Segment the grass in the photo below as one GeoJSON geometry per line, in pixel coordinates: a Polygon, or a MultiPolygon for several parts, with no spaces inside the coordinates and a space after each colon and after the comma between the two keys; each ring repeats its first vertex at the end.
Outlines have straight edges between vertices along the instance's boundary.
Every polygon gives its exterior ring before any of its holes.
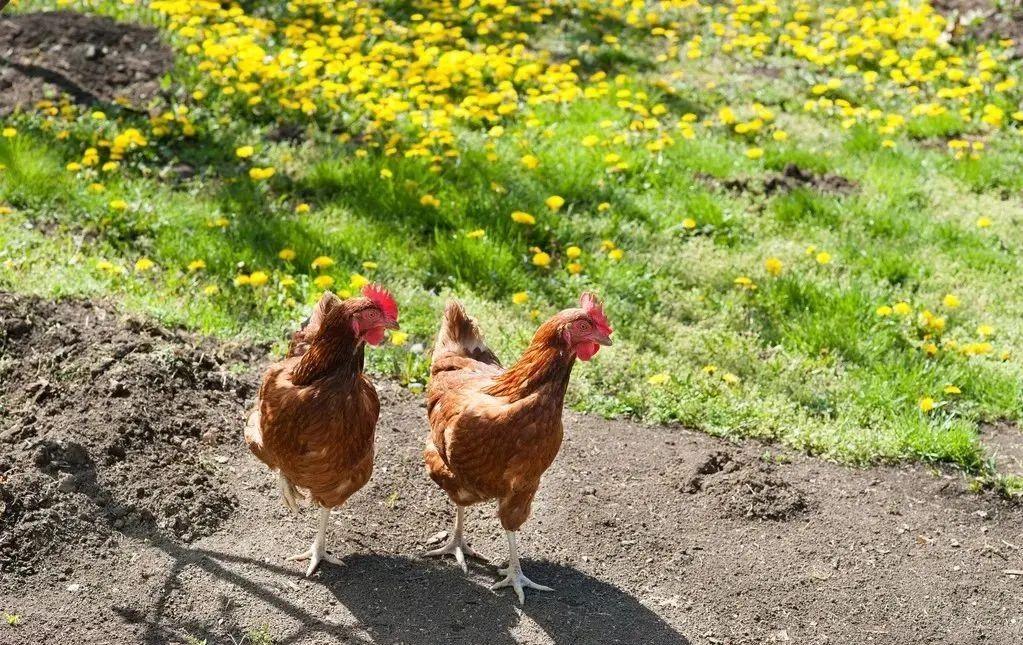
{"type": "MultiPolygon", "coordinates": [[[[983,125],[984,102],[971,103],[972,114],[925,114],[914,95],[893,83],[888,94],[861,87],[854,76],[822,96],[867,107],[854,121],[828,105],[810,88],[841,75],[842,65],[810,60],[777,43],[765,51],[723,47],[702,15],[680,6],[672,16],[686,40],[670,45],[604,3],[593,3],[579,20],[565,18],[566,3],[551,3],[551,15],[502,27],[521,30],[538,61],[578,52],[577,81],[520,82],[517,114],[465,117],[448,127],[420,128],[411,116],[370,120],[351,97],[313,115],[274,106],[297,86],[281,80],[251,91],[268,99],[253,107],[205,80],[202,60],[170,11],[98,1],[71,3],[72,8],[158,24],[179,54],[165,85],[174,105],[188,107],[187,116],[149,118],[126,109],[95,121],[89,111],[71,107],[55,115],[33,110],[7,119],[17,134],[0,139],[0,237],[0,287],[47,296],[106,297],[165,321],[226,338],[279,342],[321,292],[314,280],[330,275],[335,291],[352,291],[365,277],[395,290],[409,337],[369,355],[373,372],[420,384],[427,376],[429,346],[445,298],[462,297],[501,356],[513,360],[541,320],[591,289],[603,294],[615,331],[615,346],[575,372],[569,400],[575,409],[683,425],[729,437],[763,437],[847,464],[916,460],[953,464],[1008,491],[1014,486],[990,468],[978,430],[983,421],[1023,417],[1021,248],[1023,137],[1009,116],[999,128],[983,125]],[[117,169],[66,169],[95,147],[129,128],[143,131],[148,143],[128,150],[117,169]],[[788,164],[849,179],[854,188],[832,193],[813,184],[767,193],[757,187],[788,164]],[[570,85],[594,89],[590,98],[529,102],[570,85]],[[740,122],[762,119],[759,133],[737,134],[720,111],[727,106],[740,122]],[[269,136],[281,125],[298,125],[304,134],[292,142],[269,136]],[[868,106],[905,119],[899,128],[866,113],[868,106]],[[177,179],[171,170],[185,160],[197,170],[194,178],[177,179]],[[704,34],[702,57],[688,59],[694,34],[704,34]],[[251,167],[276,169],[268,180],[250,179],[251,167]],[[967,154],[958,160],[948,141],[967,140],[967,154]],[[267,275],[266,285],[238,283],[254,272],[267,275]],[[513,210],[534,215],[535,225],[515,223],[513,210]],[[532,263],[537,249],[553,258],[549,267],[532,263]],[[329,268],[310,267],[319,255],[334,260],[329,268]],[[253,144],[255,155],[242,160],[234,151],[253,144]],[[880,314],[903,301],[910,312],[880,314]],[[554,194],[565,202],[555,210],[545,203],[554,194]],[[155,263],[149,270],[135,268],[140,257],[155,263]]],[[[439,41],[439,48],[478,51],[495,40],[437,5],[425,13],[439,25],[463,25],[465,37],[439,41]]],[[[316,24],[354,25],[365,18],[329,16],[300,2],[292,13],[271,3],[259,13],[284,23],[302,15],[316,24]]],[[[405,2],[380,5],[399,24],[416,24],[405,2]]],[[[997,78],[1018,76],[1019,62],[1000,61],[997,78]]],[[[436,100],[464,99],[461,85],[435,92],[436,100]]],[[[941,56],[975,60],[977,51],[952,49],[941,56]]],[[[499,82],[484,73],[478,80],[499,98],[499,82]]],[[[254,19],[241,25],[260,39],[266,26],[254,19]]],[[[52,7],[50,2],[21,2],[17,12],[52,7]]],[[[998,101],[1007,107],[1020,96],[1011,86],[998,101]]],[[[920,42],[893,44],[909,59],[920,42]]],[[[478,81],[453,72],[467,88],[478,81]]]]}

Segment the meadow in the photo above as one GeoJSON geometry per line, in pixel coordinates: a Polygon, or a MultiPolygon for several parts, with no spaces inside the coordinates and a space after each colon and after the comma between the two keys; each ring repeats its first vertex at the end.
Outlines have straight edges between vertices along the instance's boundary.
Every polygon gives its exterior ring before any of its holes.
{"type": "Polygon", "coordinates": [[[277,344],[326,288],[346,296],[370,280],[386,284],[402,304],[402,326],[384,350],[369,352],[369,368],[417,391],[425,381],[433,332],[446,298],[462,298],[501,357],[513,361],[541,320],[592,289],[604,297],[616,345],[576,370],[569,398],[574,409],[692,427],[718,436],[765,438],[845,464],[922,461],[955,465],[982,485],[1017,493],[1023,481],[994,470],[982,441],[984,423],[1023,417],[1023,253],[1023,68],[1016,42],[985,37],[922,2],[777,2],[464,0],[252,3],[254,2],[14,1],[4,15],[65,8],[155,26],[174,50],[174,66],[160,81],[160,95],[142,107],[120,99],[86,107],[56,95],[0,119],[0,288],[55,297],[97,297],[219,338],[277,344]]]}

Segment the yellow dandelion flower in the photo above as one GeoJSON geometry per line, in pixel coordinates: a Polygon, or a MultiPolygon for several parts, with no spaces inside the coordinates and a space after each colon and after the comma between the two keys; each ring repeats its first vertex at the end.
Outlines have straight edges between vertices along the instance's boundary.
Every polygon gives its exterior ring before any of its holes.
{"type": "Polygon", "coordinates": [[[358,273],[354,273],[350,275],[350,279],[349,286],[353,291],[357,291],[367,284],[369,284],[369,280],[364,276],[358,273]]]}
{"type": "Polygon", "coordinates": [[[520,292],[517,292],[512,295],[512,302],[517,305],[521,305],[526,303],[529,299],[528,293],[524,291],[520,292]]]}
{"type": "Polygon", "coordinates": [[[313,260],[311,265],[313,269],[318,270],[328,268],[334,265],[333,259],[327,256],[319,256],[313,260]]]}
{"type": "Polygon", "coordinates": [[[321,275],[313,280],[314,285],[319,289],[323,290],[328,288],[334,284],[334,278],[328,275],[321,275]]]}
{"type": "Polygon", "coordinates": [[[220,289],[217,285],[208,285],[203,289],[203,293],[208,296],[214,295],[218,293],[220,289]]]}
{"type": "Polygon", "coordinates": [[[278,258],[286,262],[290,262],[294,260],[297,254],[293,249],[289,248],[282,248],[278,253],[278,258]]]}
{"type": "Polygon", "coordinates": [[[17,130],[12,127],[5,127],[0,133],[5,138],[14,138],[17,134],[17,130]]]}
{"type": "Polygon", "coordinates": [[[923,396],[918,401],[918,406],[921,411],[925,413],[929,412],[935,408],[936,404],[935,400],[929,396],[923,396]]]}
{"type": "Polygon", "coordinates": [[[753,147],[745,150],[745,156],[750,159],[754,160],[762,158],[764,154],[764,149],[757,147],[753,147]]]}
{"type": "Polygon", "coordinates": [[[912,307],[909,303],[905,302],[897,302],[893,307],[893,312],[900,316],[904,316],[909,315],[913,311],[912,307]]]}
{"type": "Polygon", "coordinates": [[[949,384],[944,387],[943,392],[950,395],[957,395],[961,394],[961,389],[955,385],[949,384]]]}
{"type": "Polygon", "coordinates": [[[652,385],[661,385],[667,383],[671,380],[671,375],[665,372],[654,374],[647,379],[648,383],[652,385]]]}
{"type": "Polygon", "coordinates": [[[985,338],[994,335],[995,331],[994,326],[987,324],[981,324],[976,328],[976,333],[983,338],[985,338]]]}
{"type": "Polygon", "coordinates": [[[374,261],[364,261],[361,266],[366,270],[374,270],[378,268],[378,263],[374,261]]]}
{"type": "Polygon", "coordinates": [[[980,216],[976,221],[976,226],[980,228],[987,228],[991,226],[993,222],[990,217],[984,216],[980,216]]]}
{"type": "Polygon", "coordinates": [[[155,263],[151,259],[144,257],[137,259],[134,265],[136,271],[140,272],[144,272],[148,271],[154,267],[155,263]]]}
{"type": "Polygon", "coordinates": [[[832,261],[832,256],[828,252],[822,251],[817,254],[815,259],[819,264],[824,265],[830,264],[832,261]]]}
{"type": "Polygon", "coordinates": [[[120,212],[127,210],[128,204],[125,200],[119,199],[111,200],[108,205],[111,210],[120,212]]]}
{"type": "Polygon", "coordinates": [[[307,203],[301,203],[296,205],[294,211],[297,214],[305,214],[310,212],[311,206],[307,203]]]}
{"type": "Polygon", "coordinates": [[[730,372],[725,372],[721,377],[722,381],[729,385],[738,385],[741,381],[740,377],[730,372]]]}
{"type": "Polygon", "coordinates": [[[234,285],[238,287],[250,284],[250,276],[245,274],[240,274],[235,277],[233,281],[234,285]]]}
{"type": "Polygon", "coordinates": [[[876,316],[885,317],[891,316],[893,312],[893,308],[886,305],[878,307],[875,311],[876,316]]]}
{"type": "Polygon", "coordinates": [[[570,259],[576,259],[580,257],[582,253],[580,247],[572,245],[574,246],[569,246],[566,250],[566,256],[570,259]]]}
{"type": "Polygon", "coordinates": [[[515,222],[520,224],[529,225],[534,225],[536,221],[534,216],[528,213],[521,211],[515,211],[511,213],[511,219],[515,222]]]}
{"type": "Polygon", "coordinates": [[[946,308],[951,309],[957,308],[960,306],[961,302],[959,298],[953,294],[946,294],[943,299],[943,304],[946,308]]]}
{"type": "Polygon", "coordinates": [[[690,217],[682,219],[682,225],[684,229],[688,230],[692,230],[696,228],[697,224],[696,220],[690,217]]]}
{"type": "Polygon", "coordinates": [[[190,272],[196,272],[205,269],[207,265],[205,261],[201,259],[197,259],[190,262],[187,266],[187,270],[190,272]]]}
{"type": "Polygon", "coordinates": [[[545,203],[549,209],[556,212],[564,205],[565,201],[563,198],[557,195],[552,195],[545,200],[545,203]]]}
{"type": "Polygon", "coordinates": [[[249,277],[249,284],[253,287],[260,287],[264,285],[268,282],[269,278],[268,274],[262,271],[256,271],[251,273],[249,277]]]}
{"type": "Polygon", "coordinates": [[[575,275],[580,274],[583,270],[583,266],[578,262],[571,262],[566,265],[566,269],[570,274],[575,275]]]}
{"type": "Polygon", "coordinates": [[[551,259],[550,255],[542,251],[540,251],[535,253],[532,257],[532,264],[541,267],[546,267],[550,265],[551,259]]]}
{"type": "Polygon", "coordinates": [[[255,151],[253,146],[249,145],[247,145],[236,148],[235,153],[238,158],[242,159],[246,159],[250,158],[254,155],[255,151]]]}
{"type": "Polygon", "coordinates": [[[777,276],[781,274],[783,269],[783,264],[781,260],[775,257],[769,257],[764,262],[764,268],[771,276],[777,276]]]}
{"type": "Polygon", "coordinates": [[[529,154],[522,156],[519,162],[528,169],[533,169],[537,168],[540,164],[540,160],[536,156],[529,154]]]}
{"type": "Polygon", "coordinates": [[[485,236],[485,229],[476,229],[466,233],[466,237],[470,239],[479,239],[485,236]]]}
{"type": "Polygon", "coordinates": [[[619,261],[623,259],[624,255],[624,250],[617,248],[611,250],[608,254],[609,258],[614,261],[619,261]]]}
{"type": "Polygon", "coordinates": [[[392,345],[397,346],[402,346],[406,344],[408,339],[408,333],[400,331],[392,331],[390,335],[390,341],[392,345]]]}

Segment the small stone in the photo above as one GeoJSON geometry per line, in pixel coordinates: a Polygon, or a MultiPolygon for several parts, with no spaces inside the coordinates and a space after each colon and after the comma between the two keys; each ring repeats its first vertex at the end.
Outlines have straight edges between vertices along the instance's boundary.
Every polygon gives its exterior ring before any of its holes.
{"type": "Polygon", "coordinates": [[[66,587],[67,592],[75,593],[79,592],[81,589],[81,585],[77,583],[72,583],[66,587]]]}

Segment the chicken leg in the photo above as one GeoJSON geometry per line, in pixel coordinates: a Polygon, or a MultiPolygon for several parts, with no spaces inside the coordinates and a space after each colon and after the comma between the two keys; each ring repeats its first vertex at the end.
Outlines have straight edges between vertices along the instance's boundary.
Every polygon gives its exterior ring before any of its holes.
{"type": "Polygon", "coordinates": [[[456,505],[456,513],[454,533],[451,539],[443,546],[425,553],[423,557],[432,557],[448,555],[454,555],[463,572],[467,573],[467,565],[465,559],[466,554],[472,557],[481,558],[481,556],[470,547],[466,542],[464,536],[464,526],[465,512],[463,506],[456,505]]]}
{"type": "Polygon", "coordinates": [[[301,553],[289,557],[288,560],[295,561],[309,560],[309,565],[305,574],[308,578],[317,568],[321,561],[326,561],[331,563],[341,565],[340,560],[331,555],[326,552],[325,547],[326,532],[329,522],[331,509],[325,507],[321,507],[319,517],[318,530],[313,542],[309,549],[301,553]]]}
{"type": "Polygon", "coordinates": [[[505,569],[500,569],[499,573],[507,577],[491,586],[491,590],[495,590],[509,586],[513,588],[521,604],[524,604],[524,588],[529,588],[540,591],[553,591],[552,588],[533,582],[523,574],[519,560],[516,542],[516,531],[506,530],[509,547],[509,566],[505,569]]]}

